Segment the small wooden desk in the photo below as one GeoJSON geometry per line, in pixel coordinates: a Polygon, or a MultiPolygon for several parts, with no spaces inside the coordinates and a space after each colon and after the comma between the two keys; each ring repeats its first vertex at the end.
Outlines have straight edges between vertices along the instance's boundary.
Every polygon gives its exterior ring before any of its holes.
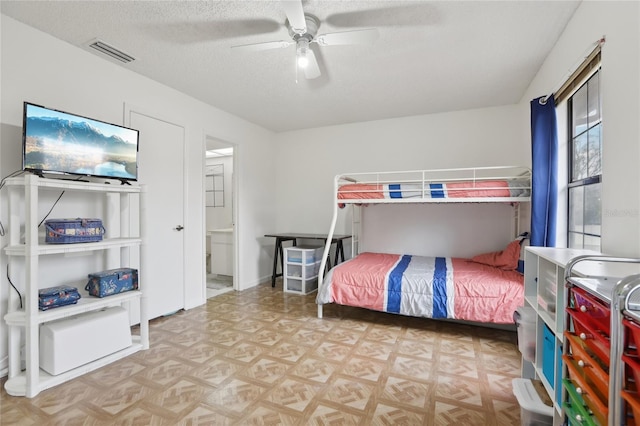
{"type": "MultiPolygon", "coordinates": [[[[292,241],[292,246],[297,246],[297,239],[303,239],[322,240],[326,245],[327,235],[323,234],[295,233],[275,233],[273,234],[266,234],[265,237],[271,237],[276,238],[274,254],[272,281],[272,287],[275,287],[275,282],[277,277],[282,275],[284,258],[283,253],[282,243],[286,241],[292,241]],[[280,258],[280,273],[277,272],[278,258],[280,258]]],[[[339,260],[344,262],[344,253],[343,240],[351,238],[351,235],[333,235],[331,242],[336,244],[335,259],[334,264],[338,264],[339,260]]],[[[329,257],[327,260],[328,267],[331,268],[331,261],[329,257]]]]}

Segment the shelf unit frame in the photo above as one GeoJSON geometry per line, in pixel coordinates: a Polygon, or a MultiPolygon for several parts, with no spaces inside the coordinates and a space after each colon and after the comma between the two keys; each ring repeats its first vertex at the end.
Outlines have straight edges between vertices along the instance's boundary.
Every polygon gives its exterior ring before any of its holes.
{"type": "MultiPolygon", "coordinates": [[[[8,189],[9,213],[10,217],[8,226],[9,244],[4,249],[10,264],[21,257],[24,261],[25,272],[24,309],[20,310],[21,298],[14,292],[9,293],[7,314],[3,317],[8,327],[9,374],[5,386],[7,393],[13,396],[34,397],[43,390],[57,385],[134,353],[149,348],[149,335],[146,302],[139,279],[139,290],[101,298],[91,298],[84,293],[78,304],[42,311],[38,310],[39,270],[39,257],[49,255],[86,252],[104,252],[106,264],[122,264],[125,256],[122,249],[136,247],[139,251],[140,269],[143,269],[142,240],[140,236],[132,237],[130,224],[131,212],[131,194],[139,194],[138,213],[142,213],[144,202],[144,188],[140,186],[120,185],[44,178],[29,174],[19,177],[7,179],[5,183],[8,189]],[[140,314],[139,335],[132,337],[133,344],[124,349],[58,375],[50,375],[39,368],[39,326],[44,323],[112,306],[119,306],[129,303],[139,303],[140,314]],[[67,244],[40,244],[38,233],[38,217],[39,195],[42,190],[73,191],[105,194],[106,200],[107,219],[112,219],[120,228],[108,230],[105,239],[99,242],[67,244]],[[22,328],[25,336],[25,370],[21,369],[22,359],[20,351],[22,328]],[[24,200],[24,218],[20,214],[20,200],[24,200]],[[25,238],[21,243],[20,233],[23,222],[25,238]]],[[[144,226],[140,223],[140,234],[144,226]]]]}

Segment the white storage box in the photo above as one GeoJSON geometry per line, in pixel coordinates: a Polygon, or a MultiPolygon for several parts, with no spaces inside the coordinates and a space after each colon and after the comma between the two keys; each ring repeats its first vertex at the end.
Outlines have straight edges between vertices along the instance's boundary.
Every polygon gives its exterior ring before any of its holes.
{"type": "Polygon", "coordinates": [[[517,327],[517,333],[518,347],[524,360],[531,362],[535,362],[536,344],[536,320],[537,316],[535,310],[531,307],[518,307],[514,315],[514,319],[517,327]]]}
{"type": "Polygon", "coordinates": [[[533,383],[530,379],[517,378],[512,380],[513,392],[521,408],[521,426],[542,426],[553,425],[553,407],[544,403],[533,383]]]}
{"type": "Polygon", "coordinates": [[[128,347],[132,344],[128,311],[121,307],[110,307],[102,310],[90,312],[71,317],[58,320],[43,324],[40,329],[40,368],[52,375],[60,374],[128,347]]]}

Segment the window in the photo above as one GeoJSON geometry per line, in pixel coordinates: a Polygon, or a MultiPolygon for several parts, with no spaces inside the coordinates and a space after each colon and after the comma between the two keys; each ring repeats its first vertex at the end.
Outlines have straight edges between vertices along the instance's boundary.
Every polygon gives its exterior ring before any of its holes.
{"type": "Polygon", "coordinates": [[[213,165],[208,168],[206,178],[206,207],[224,207],[224,164],[216,164],[218,165],[213,165]]]}
{"type": "Polygon", "coordinates": [[[599,70],[592,74],[588,79],[568,100],[569,140],[568,225],[568,247],[590,249],[599,251],[601,240],[601,192],[602,170],[602,133],[599,70]]]}

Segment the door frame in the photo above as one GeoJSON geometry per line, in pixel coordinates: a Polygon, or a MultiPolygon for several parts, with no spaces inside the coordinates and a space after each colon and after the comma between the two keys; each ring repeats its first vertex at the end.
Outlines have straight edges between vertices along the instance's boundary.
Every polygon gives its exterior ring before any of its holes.
{"type": "Polygon", "coordinates": [[[213,138],[233,147],[233,158],[232,162],[233,166],[233,176],[231,189],[232,191],[232,222],[233,230],[232,234],[233,246],[233,263],[232,267],[233,275],[232,279],[234,291],[238,291],[240,282],[239,231],[239,225],[238,221],[239,215],[239,164],[240,148],[239,144],[227,140],[227,139],[216,136],[216,132],[210,131],[204,129],[202,139],[202,177],[203,181],[202,194],[203,199],[202,206],[203,211],[202,215],[203,219],[203,238],[202,242],[204,263],[203,274],[203,287],[204,297],[206,301],[206,231],[207,229],[206,218],[205,181],[207,138],[213,138]]]}
{"type": "MultiPolygon", "coordinates": [[[[124,125],[130,127],[131,119],[131,112],[135,113],[173,125],[183,128],[182,153],[182,179],[183,183],[182,196],[182,209],[183,225],[185,230],[185,234],[182,239],[182,280],[183,284],[182,289],[182,305],[181,309],[186,309],[187,296],[186,281],[187,283],[186,268],[186,241],[187,232],[190,232],[190,228],[187,211],[187,193],[188,188],[187,169],[187,157],[188,153],[186,135],[187,137],[187,125],[178,122],[174,119],[169,117],[164,113],[154,109],[133,104],[124,101],[123,116],[123,121],[124,125]]],[[[144,254],[141,253],[141,261],[144,254]]]]}

